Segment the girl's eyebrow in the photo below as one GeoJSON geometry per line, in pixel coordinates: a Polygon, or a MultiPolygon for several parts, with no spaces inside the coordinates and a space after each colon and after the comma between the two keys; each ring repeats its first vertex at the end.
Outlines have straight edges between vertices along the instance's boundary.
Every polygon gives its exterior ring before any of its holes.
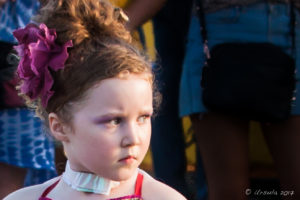
{"type": "Polygon", "coordinates": [[[143,109],[141,112],[140,110],[140,114],[153,114],[153,108],[148,108],[147,109],[143,109]]]}
{"type": "Polygon", "coordinates": [[[123,114],[118,112],[114,112],[112,113],[108,113],[97,116],[93,118],[93,121],[97,123],[105,122],[110,120],[116,117],[122,117],[123,115],[123,114]]]}
{"type": "MultiPolygon", "coordinates": [[[[111,111],[113,112],[109,112],[102,114],[101,114],[93,118],[93,121],[97,123],[102,123],[110,120],[117,117],[121,117],[120,118],[124,116],[124,113],[123,112],[115,111],[111,111]]],[[[153,109],[152,107],[150,108],[146,108],[140,111],[139,113],[140,115],[147,114],[151,114],[149,115],[153,114],[153,109]]]]}

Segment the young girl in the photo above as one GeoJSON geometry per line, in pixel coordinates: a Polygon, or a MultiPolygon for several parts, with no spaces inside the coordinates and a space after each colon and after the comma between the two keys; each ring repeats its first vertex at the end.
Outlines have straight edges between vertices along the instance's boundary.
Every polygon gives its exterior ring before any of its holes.
{"type": "Polygon", "coordinates": [[[138,168],[148,149],[151,132],[151,117],[156,97],[154,90],[154,79],[151,69],[151,65],[130,43],[130,35],[123,26],[127,19],[120,9],[112,7],[108,2],[96,0],[54,0],[48,2],[34,19],[39,25],[29,24],[23,29],[19,29],[14,32],[14,36],[18,39],[19,45],[16,49],[21,58],[18,68],[18,74],[21,80],[19,88],[22,95],[26,98],[28,103],[35,108],[37,113],[45,122],[54,137],[63,143],[64,149],[68,159],[65,171],[62,176],[53,179],[43,184],[21,189],[9,195],[4,199],[41,200],[83,199],[92,200],[112,199],[135,200],[141,199],[148,200],[181,200],[185,198],[173,189],[157,181],[145,172],[138,168]]]}

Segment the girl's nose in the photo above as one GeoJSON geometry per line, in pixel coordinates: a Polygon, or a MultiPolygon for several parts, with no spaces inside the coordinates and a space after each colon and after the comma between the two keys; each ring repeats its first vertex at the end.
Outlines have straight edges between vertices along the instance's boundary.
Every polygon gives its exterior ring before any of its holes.
{"type": "Polygon", "coordinates": [[[123,137],[121,143],[122,146],[124,147],[137,145],[138,144],[140,140],[139,139],[139,128],[137,124],[133,123],[129,123],[124,126],[123,137]]]}

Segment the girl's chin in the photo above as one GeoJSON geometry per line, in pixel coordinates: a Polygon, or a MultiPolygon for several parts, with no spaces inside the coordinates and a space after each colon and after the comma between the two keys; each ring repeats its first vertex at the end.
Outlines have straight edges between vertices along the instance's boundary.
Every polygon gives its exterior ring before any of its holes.
{"type": "Polygon", "coordinates": [[[137,169],[137,168],[133,169],[123,169],[118,172],[115,176],[113,176],[111,180],[117,181],[119,182],[128,180],[136,173],[137,169]]]}

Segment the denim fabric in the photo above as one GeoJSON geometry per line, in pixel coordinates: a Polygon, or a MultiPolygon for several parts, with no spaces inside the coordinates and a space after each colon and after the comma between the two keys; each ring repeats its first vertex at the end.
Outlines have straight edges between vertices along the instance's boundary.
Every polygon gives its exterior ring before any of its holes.
{"type": "Polygon", "coordinates": [[[255,3],[262,2],[266,1],[272,3],[285,3],[289,2],[294,1],[295,6],[299,9],[300,9],[300,2],[297,0],[202,0],[204,5],[204,8],[205,12],[212,12],[226,8],[233,6],[239,5],[240,6],[244,6],[255,3]]]}
{"type": "MultiPolygon", "coordinates": [[[[300,54],[298,53],[300,46],[300,24],[296,23],[296,51],[295,56],[291,54],[292,50],[292,41],[290,32],[291,28],[290,23],[290,6],[286,4],[257,3],[244,7],[234,7],[222,10],[212,13],[206,14],[206,18],[208,37],[208,43],[209,49],[218,44],[228,42],[269,42],[281,47],[285,52],[295,57],[297,71],[299,72],[300,64],[300,54]]],[[[190,24],[186,54],[184,61],[180,87],[180,116],[183,116],[201,112],[207,112],[203,104],[200,83],[203,63],[205,62],[205,57],[203,53],[203,45],[201,37],[199,19],[195,16],[193,16],[190,24]]],[[[296,100],[293,105],[292,110],[292,114],[296,115],[300,114],[300,104],[299,106],[300,93],[296,91],[296,100]]],[[[296,15],[296,21],[300,22],[300,17],[299,10],[295,9],[296,15]]],[[[299,88],[299,82],[300,74],[296,73],[297,82],[295,87],[299,88]]]]}

